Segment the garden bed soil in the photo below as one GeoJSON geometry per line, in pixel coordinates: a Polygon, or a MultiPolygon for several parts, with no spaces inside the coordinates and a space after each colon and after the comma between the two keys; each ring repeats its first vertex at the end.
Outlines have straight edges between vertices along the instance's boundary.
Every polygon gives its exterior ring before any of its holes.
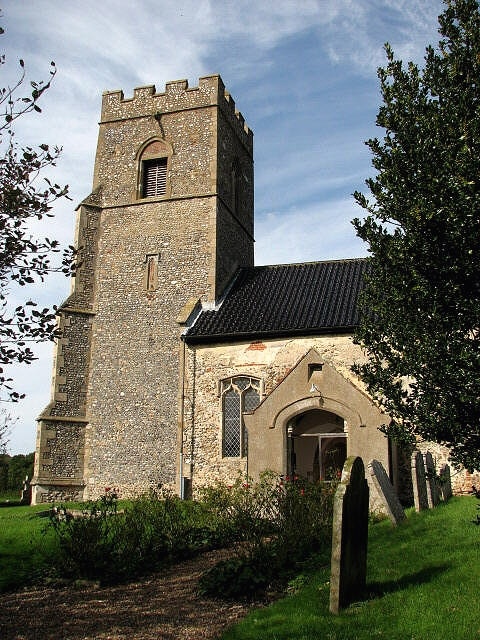
{"type": "Polygon", "coordinates": [[[133,583],[104,587],[92,583],[59,587],[38,587],[1,595],[0,620],[0,639],[5,640],[211,640],[219,637],[224,629],[238,621],[253,607],[261,604],[229,602],[201,597],[197,592],[199,576],[218,561],[230,555],[227,550],[209,552],[167,568],[164,572],[155,574],[133,583]]]}

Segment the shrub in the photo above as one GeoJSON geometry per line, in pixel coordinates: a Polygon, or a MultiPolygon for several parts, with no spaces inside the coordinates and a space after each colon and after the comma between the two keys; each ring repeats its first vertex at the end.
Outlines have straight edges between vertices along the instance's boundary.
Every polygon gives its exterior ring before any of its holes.
{"type": "Polygon", "coordinates": [[[216,546],[219,537],[213,524],[209,522],[209,514],[201,504],[182,500],[168,491],[152,491],[133,500],[120,512],[117,507],[117,493],[109,489],[99,500],[89,503],[80,516],[75,518],[63,507],[53,509],[50,521],[59,539],[61,551],[59,562],[61,572],[71,577],[100,580],[104,582],[115,582],[150,572],[173,560],[190,556],[199,551],[216,546]]]}
{"type": "Polygon", "coordinates": [[[279,480],[275,474],[267,471],[256,484],[239,479],[231,486],[219,482],[203,489],[201,501],[184,501],[166,490],[152,491],[131,501],[120,512],[116,490],[109,490],[98,500],[87,504],[80,517],[74,517],[63,506],[52,510],[50,521],[58,537],[61,553],[58,564],[61,573],[69,577],[114,582],[124,580],[156,570],[167,563],[190,556],[203,550],[227,545],[234,548],[237,556],[220,564],[202,577],[200,588],[203,593],[231,597],[251,597],[273,584],[286,582],[309,555],[328,547],[331,535],[332,501],[334,486],[330,484],[312,484],[298,478],[279,480]]]}
{"type": "Polygon", "coordinates": [[[50,523],[59,539],[61,555],[59,559],[59,569],[63,575],[92,579],[103,577],[110,573],[113,561],[118,522],[117,517],[117,494],[113,491],[109,491],[97,501],[88,503],[79,517],[75,517],[63,506],[53,507],[50,514],[50,523]]]}
{"type": "Polygon", "coordinates": [[[330,544],[333,513],[333,497],[337,486],[335,482],[325,483],[311,483],[300,477],[288,478],[279,481],[278,512],[275,524],[276,534],[275,544],[279,555],[284,555],[294,561],[300,561],[313,552],[320,551],[330,544]]]}
{"type": "Polygon", "coordinates": [[[241,555],[221,561],[205,572],[200,579],[199,588],[200,594],[227,599],[252,598],[265,591],[277,579],[276,566],[273,547],[266,545],[256,549],[253,553],[246,555],[241,555]]]}
{"type": "Polygon", "coordinates": [[[205,573],[200,580],[200,590],[202,594],[231,598],[254,597],[272,585],[286,584],[301,564],[312,554],[330,548],[333,505],[333,497],[336,487],[334,483],[312,484],[298,477],[281,479],[271,472],[265,472],[258,483],[245,482],[239,479],[232,485],[228,486],[221,482],[205,489],[203,495],[204,504],[219,517],[224,517],[227,521],[223,526],[230,529],[231,539],[235,541],[236,557],[223,561],[205,573]]]}
{"type": "Polygon", "coordinates": [[[219,534],[225,542],[242,550],[242,554],[252,554],[257,547],[262,546],[264,538],[274,532],[275,513],[277,509],[277,495],[276,476],[270,472],[265,472],[257,483],[247,482],[240,475],[233,484],[229,485],[222,481],[218,481],[212,485],[202,488],[201,493],[201,502],[217,524],[219,534]]]}

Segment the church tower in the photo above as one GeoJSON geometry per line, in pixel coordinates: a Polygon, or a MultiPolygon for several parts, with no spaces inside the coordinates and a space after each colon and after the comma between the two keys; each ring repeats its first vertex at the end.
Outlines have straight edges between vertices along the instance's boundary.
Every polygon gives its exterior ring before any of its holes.
{"type": "Polygon", "coordinates": [[[135,88],[133,98],[125,99],[122,91],[104,93],[92,192],[78,208],[76,241],[80,263],[69,297],[59,309],[60,336],[54,361],[51,402],[39,417],[33,490],[34,502],[96,498],[107,487],[117,486],[123,496],[152,486],[176,482],[177,433],[181,320],[197,305],[215,305],[239,267],[253,266],[253,136],[217,74],[199,79],[198,87],[189,88],[186,80],[167,83],[165,93],[156,93],[154,86],[135,88]]]}

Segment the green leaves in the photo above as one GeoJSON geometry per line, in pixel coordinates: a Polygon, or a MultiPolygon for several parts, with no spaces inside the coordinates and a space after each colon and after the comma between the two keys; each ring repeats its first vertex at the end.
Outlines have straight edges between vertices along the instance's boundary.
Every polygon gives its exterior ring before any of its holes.
{"type": "Polygon", "coordinates": [[[392,423],[384,428],[396,440],[409,439],[414,435],[448,445],[455,460],[470,468],[480,468],[479,425],[480,421],[480,282],[477,257],[480,253],[480,14],[478,0],[451,0],[439,20],[442,38],[438,48],[427,47],[424,68],[409,63],[406,68],[386,44],[387,66],[378,72],[383,100],[376,123],[385,130],[383,137],[367,141],[376,175],[366,181],[372,197],[356,192],[353,198],[367,213],[366,218],[353,220],[357,233],[369,246],[371,255],[369,276],[362,300],[363,317],[355,338],[369,353],[369,361],[356,369],[366,382],[370,392],[391,415],[392,423]]]}
{"type": "MultiPolygon", "coordinates": [[[[31,112],[41,112],[37,102],[47,89],[56,73],[55,63],[51,63],[48,81],[30,82],[31,93],[26,96],[19,95],[25,80],[25,62],[20,60],[20,72],[18,80],[13,86],[0,89],[0,105],[3,110],[3,120],[0,113],[0,143],[2,147],[0,156],[0,363],[7,365],[14,363],[30,363],[36,358],[29,344],[54,339],[58,334],[55,310],[35,308],[35,303],[29,300],[15,307],[9,303],[12,287],[23,287],[44,279],[52,270],[72,275],[75,261],[75,252],[71,247],[65,251],[59,264],[52,263],[51,255],[59,252],[59,242],[53,239],[33,237],[31,231],[30,222],[52,216],[52,206],[59,198],[68,197],[68,187],[56,184],[47,179],[43,186],[39,180],[43,171],[54,166],[61,152],[60,148],[51,148],[46,144],[42,144],[37,148],[17,146],[13,130],[19,118],[31,112]]],[[[0,400],[17,402],[24,396],[14,390],[4,371],[0,371],[0,400]]],[[[4,56],[0,56],[0,65],[5,62],[4,56]]]]}

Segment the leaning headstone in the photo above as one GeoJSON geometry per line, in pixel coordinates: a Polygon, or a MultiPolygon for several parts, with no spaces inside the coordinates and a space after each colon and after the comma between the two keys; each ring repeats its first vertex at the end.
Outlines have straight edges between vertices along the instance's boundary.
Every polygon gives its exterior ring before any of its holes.
{"type": "Polygon", "coordinates": [[[368,466],[375,488],[385,507],[387,514],[395,526],[405,518],[405,513],[386,472],[380,461],[373,459],[368,466]]]}
{"type": "Polygon", "coordinates": [[[427,496],[428,500],[429,508],[433,508],[437,506],[440,501],[440,497],[438,483],[436,473],[435,464],[431,452],[427,451],[424,455],[425,466],[426,470],[427,488],[427,496]]]}
{"type": "Polygon", "coordinates": [[[451,477],[450,466],[446,463],[440,468],[439,478],[440,490],[442,498],[446,502],[451,498],[453,494],[451,481],[451,477]]]}
{"type": "Polygon", "coordinates": [[[425,468],[423,454],[417,450],[412,453],[411,460],[412,482],[413,486],[414,502],[416,511],[418,512],[429,508],[427,492],[427,486],[425,468]]]}
{"type": "Polygon", "coordinates": [[[341,608],[360,598],[366,586],[366,573],[369,503],[369,490],[365,475],[364,465],[361,458],[352,456],[345,461],[340,482],[334,497],[330,592],[330,611],[336,615],[341,608]]]}

